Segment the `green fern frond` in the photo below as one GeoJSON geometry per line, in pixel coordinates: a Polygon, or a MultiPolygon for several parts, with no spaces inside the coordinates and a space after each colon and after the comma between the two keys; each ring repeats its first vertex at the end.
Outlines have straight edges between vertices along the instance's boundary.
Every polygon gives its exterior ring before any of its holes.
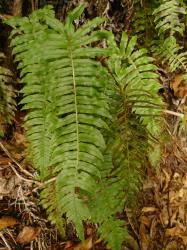
{"type": "Polygon", "coordinates": [[[99,233],[100,233],[107,243],[107,245],[110,249],[114,250],[118,250],[121,249],[122,242],[124,241],[125,235],[124,222],[119,220],[115,220],[113,219],[115,218],[111,217],[106,219],[108,220],[106,221],[100,225],[99,229],[99,233]]]}
{"type": "Polygon", "coordinates": [[[113,116],[109,138],[106,134],[107,139],[107,149],[105,157],[104,165],[101,172],[101,180],[95,192],[95,198],[92,198],[91,205],[91,209],[92,218],[94,222],[100,221],[99,233],[101,238],[108,242],[108,246],[112,249],[119,249],[126,236],[127,232],[123,221],[117,220],[116,214],[124,209],[124,206],[131,206],[136,203],[136,198],[141,180],[141,170],[147,155],[151,155],[153,142],[152,141],[152,136],[158,139],[161,131],[161,122],[159,125],[159,119],[162,113],[163,105],[161,98],[158,95],[159,83],[156,78],[158,77],[154,72],[156,68],[152,63],[153,59],[147,56],[144,49],[139,50],[135,49],[136,43],[136,36],[129,40],[126,34],[123,33],[119,49],[113,37],[109,41],[109,46],[112,51],[112,55],[109,60],[109,70],[113,76],[114,86],[110,85],[110,89],[107,89],[106,92],[110,100],[111,106],[111,112],[113,116]],[[105,211],[104,215],[100,213],[100,210],[105,211]],[[141,111],[146,110],[146,115],[147,116],[141,111]]]}
{"type": "Polygon", "coordinates": [[[136,35],[129,40],[127,34],[123,33],[119,49],[116,49],[116,46],[111,37],[109,44],[113,49],[114,55],[111,57],[109,67],[110,67],[118,85],[120,93],[123,97],[123,102],[127,105],[132,106],[132,111],[139,115],[142,122],[147,128],[150,133],[153,137],[157,137],[161,128],[160,127],[158,119],[162,115],[163,105],[162,99],[158,95],[159,83],[157,79],[158,75],[155,73],[156,67],[153,63],[154,59],[148,56],[147,55],[147,49],[139,49],[139,50],[135,48],[137,39],[136,35]]]}
{"type": "Polygon", "coordinates": [[[186,15],[186,11],[184,7],[181,6],[178,0],[162,0],[162,1],[159,7],[154,10],[153,14],[155,17],[156,29],[158,30],[158,34],[160,35],[163,33],[170,32],[168,33],[172,36],[176,33],[180,33],[182,36],[185,28],[184,23],[182,23],[179,17],[179,15],[186,15]]]}
{"type": "Polygon", "coordinates": [[[137,35],[138,39],[138,45],[140,46],[149,47],[152,40],[154,36],[155,37],[154,18],[152,14],[153,11],[155,6],[154,3],[150,2],[146,2],[145,4],[141,3],[143,2],[137,1],[137,3],[134,3],[133,9],[132,26],[132,34],[133,34],[137,35]],[[143,12],[142,10],[143,8],[143,12]]]}
{"type": "Polygon", "coordinates": [[[105,84],[103,76],[107,74],[106,69],[102,68],[101,64],[94,59],[98,56],[107,55],[108,51],[97,47],[92,48],[86,45],[100,40],[101,32],[90,32],[104,20],[97,18],[87,23],[77,30],[73,26],[72,21],[80,15],[84,9],[83,6],[79,6],[69,14],[64,25],[54,18],[54,13],[49,7],[35,12],[28,18],[13,19],[7,22],[17,29],[17,37],[14,30],[11,43],[13,47],[13,52],[21,70],[22,81],[25,85],[22,90],[24,97],[21,103],[25,109],[30,111],[26,117],[27,136],[30,143],[30,155],[39,172],[41,181],[57,176],[53,193],[56,197],[56,201],[55,205],[47,201],[46,196],[41,193],[46,208],[51,215],[55,211],[60,211],[59,215],[60,219],[64,213],[75,223],[78,234],[82,240],[84,233],[82,221],[89,218],[89,211],[87,206],[81,198],[80,191],[84,191],[90,194],[95,189],[100,173],[100,166],[104,159],[103,154],[105,147],[105,142],[100,129],[108,128],[105,119],[110,118],[109,109],[104,92],[105,84]]]}
{"type": "Polygon", "coordinates": [[[64,227],[65,220],[62,218],[62,214],[57,205],[58,202],[57,197],[55,194],[56,186],[55,187],[55,182],[52,182],[47,185],[46,185],[41,192],[40,196],[42,197],[41,203],[42,205],[46,210],[49,217],[48,217],[51,222],[56,225],[59,231],[62,236],[65,236],[64,227]]]}
{"type": "Polygon", "coordinates": [[[183,52],[183,47],[178,45],[175,37],[171,36],[164,40],[162,40],[156,41],[153,47],[153,52],[154,52],[156,57],[157,57],[161,60],[163,65],[165,64],[167,65],[170,72],[173,72],[179,68],[179,67],[185,71],[187,71],[187,52],[183,52]]]}
{"type": "Polygon", "coordinates": [[[124,201],[125,197],[124,193],[121,188],[119,181],[111,176],[111,172],[113,168],[111,153],[105,153],[105,159],[104,163],[102,167],[101,175],[101,179],[93,193],[91,200],[89,203],[89,207],[91,215],[91,220],[95,223],[99,223],[99,228],[98,232],[100,236],[100,238],[104,240],[107,244],[110,249],[119,250],[122,244],[125,239],[125,237],[128,233],[124,226],[126,222],[121,221],[116,218],[116,213],[122,211],[124,207],[124,201]],[[102,214],[101,211],[105,211],[102,214]]]}
{"type": "MultiPolygon", "coordinates": [[[[16,96],[16,92],[12,84],[13,82],[13,73],[8,69],[4,67],[0,66],[0,136],[3,136],[5,131],[6,125],[11,123],[14,117],[16,109],[16,104],[15,100],[16,96]]],[[[0,60],[2,61],[3,57],[4,59],[4,54],[2,53],[0,53],[0,60]]]]}
{"type": "MultiPolygon", "coordinates": [[[[106,241],[109,248],[118,250],[127,237],[128,233],[123,220],[121,221],[116,217],[117,213],[121,213],[126,205],[130,207],[136,203],[136,196],[139,189],[140,181],[141,158],[145,155],[142,149],[136,151],[135,144],[131,143],[133,142],[137,144],[136,132],[133,136],[129,134],[130,128],[126,127],[125,131],[116,131],[116,134],[110,132],[111,141],[107,143],[107,151],[101,173],[101,181],[97,184],[99,184],[95,190],[95,196],[92,197],[90,204],[91,218],[94,223],[99,223],[99,227],[98,231],[102,239],[106,241]],[[125,136],[119,139],[122,134],[125,136]],[[129,141],[126,141],[126,137],[128,137],[129,141]],[[101,213],[102,210],[105,213],[101,213]],[[140,154],[137,156],[138,152],[140,154]]],[[[140,145],[140,137],[138,137],[139,143],[140,145]]]]}

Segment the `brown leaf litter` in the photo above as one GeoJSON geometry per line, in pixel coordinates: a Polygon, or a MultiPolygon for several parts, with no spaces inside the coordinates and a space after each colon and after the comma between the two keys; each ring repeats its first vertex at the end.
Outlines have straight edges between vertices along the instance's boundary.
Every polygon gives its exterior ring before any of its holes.
{"type": "Polygon", "coordinates": [[[40,233],[41,232],[41,228],[39,227],[26,226],[21,230],[16,239],[17,242],[21,244],[25,244],[29,243],[35,239],[40,233]]]}
{"type": "MultiPolygon", "coordinates": [[[[144,183],[141,194],[142,200],[142,206],[139,217],[139,228],[138,228],[140,240],[141,248],[143,250],[161,250],[165,249],[168,250],[187,249],[187,179],[187,172],[183,170],[185,169],[179,165],[183,165],[179,158],[172,162],[173,158],[171,155],[167,155],[166,158],[167,165],[162,165],[160,173],[154,176],[148,175],[148,180],[144,183]],[[174,165],[177,161],[178,165],[174,165]]],[[[176,150],[174,146],[172,150],[176,150]]]]}

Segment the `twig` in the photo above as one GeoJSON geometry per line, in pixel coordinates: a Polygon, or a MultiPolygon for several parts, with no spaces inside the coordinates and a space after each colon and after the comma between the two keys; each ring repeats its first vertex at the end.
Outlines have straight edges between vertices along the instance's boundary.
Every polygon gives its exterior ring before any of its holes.
{"type": "Polygon", "coordinates": [[[39,189],[42,188],[48,184],[52,182],[56,181],[56,177],[54,177],[44,182],[40,182],[35,180],[27,179],[23,177],[19,174],[11,163],[9,163],[9,165],[18,178],[24,181],[29,183],[33,183],[37,185],[38,186],[31,191],[35,192],[39,189]]]}
{"type": "Polygon", "coordinates": [[[132,216],[129,215],[129,211],[127,210],[130,210],[126,207],[125,206],[125,210],[128,221],[133,231],[137,238],[138,240],[139,238],[139,236],[132,222],[130,217],[132,216]]]}
{"type": "Polygon", "coordinates": [[[179,117],[183,118],[184,116],[184,114],[176,112],[169,110],[164,110],[164,113],[168,114],[179,117]]]}
{"type": "Polygon", "coordinates": [[[54,177],[42,183],[41,181],[38,185],[38,187],[34,188],[33,191],[35,192],[39,189],[43,187],[52,182],[55,182],[57,178],[55,177],[54,177]]]}
{"type": "Polygon", "coordinates": [[[35,180],[27,179],[23,177],[19,174],[11,163],[9,163],[9,165],[17,177],[22,180],[26,182],[33,183],[37,183],[35,184],[41,185],[41,183],[35,180]]]}
{"type": "Polygon", "coordinates": [[[17,245],[17,243],[12,234],[8,228],[6,228],[6,233],[9,235],[16,245],[17,245]]]}
{"type": "Polygon", "coordinates": [[[33,189],[34,192],[39,189],[43,187],[52,182],[56,181],[56,177],[54,177],[44,182],[40,182],[33,179],[34,180],[28,179],[27,179],[23,177],[19,174],[11,163],[9,163],[9,165],[18,178],[26,182],[30,183],[34,183],[39,186],[37,186],[37,187],[33,189]]]}
{"type": "Polygon", "coordinates": [[[56,180],[56,177],[54,177],[44,182],[41,182],[34,180],[34,176],[29,172],[22,167],[11,155],[9,152],[1,142],[0,141],[0,146],[8,157],[18,166],[21,172],[22,172],[28,176],[29,176],[33,179],[28,179],[23,177],[19,174],[11,163],[9,163],[9,165],[18,178],[26,182],[33,183],[37,184],[39,186],[37,187],[32,191],[38,190],[37,189],[41,188],[46,185],[56,180]]]}
{"type": "Polygon", "coordinates": [[[2,232],[0,232],[0,236],[1,238],[5,244],[8,250],[12,250],[12,249],[9,245],[2,232]]]}
{"type": "Polygon", "coordinates": [[[3,142],[0,142],[0,146],[8,157],[13,161],[11,162],[13,162],[19,167],[20,171],[24,173],[24,174],[33,178],[35,177],[30,173],[30,172],[26,170],[13,158],[9,152],[2,143],[3,142]]]}

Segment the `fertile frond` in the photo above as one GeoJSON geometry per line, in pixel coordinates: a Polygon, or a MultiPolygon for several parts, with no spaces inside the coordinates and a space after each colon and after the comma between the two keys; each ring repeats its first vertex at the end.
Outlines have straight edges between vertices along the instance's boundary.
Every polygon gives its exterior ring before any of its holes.
{"type": "MultiPolygon", "coordinates": [[[[12,84],[13,82],[13,76],[12,72],[8,69],[4,67],[0,66],[0,136],[3,136],[4,134],[6,125],[11,123],[15,113],[16,108],[16,104],[15,100],[16,94],[15,90],[12,84]]],[[[0,60],[1,60],[5,57],[4,56],[1,52],[0,56],[0,60]]]]}
{"type": "Polygon", "coordinates": [[[155,53],[155,56],[157,56],[161,59],[162,63],[162,64],[166,64],[171,72],[172,72],[178,69],[179,67],[185,71],[187,71],[187,52],[183,52],[183,47],[178,45],[175,37],[171,36],[164,40],[160,40],[156,42],[153,48],[153,52],[155,53]]]}
{"type": "Polygon", "coordinates": [[[158,30],[158,34],[160,35],[163,33],[169,32],[169,33],[172,37],[176,32],[181,34],[182,35],[184,31],[185,28],[184,23],[182,23],[179,17],[181,15],[186,15],[186,11],[184,7],[182,7],[178,0],[162,0],[160,6],[154,10],[153,14],[155,17],[156,29],[158,30]]]}
{"type": "Polygon", "coordinates": [[[84,24],[80,29],[76,30],[71,22],[83,12],[83,6],[79,6],[68,16],[64,25],[54,18],[54,13],[49,7],[35,12],[28,18],[17,18],[7,22],[18,28],[13,31],[11,45],[14,47],[13,52],[21,70],[22,81],[25,85],[22,90],[24,97],[21,103],[24,104],[23,108],[30,111],[26,117],[27,136],[30,143],[30,150],[33,161],[39,172],[41,180],[45,180],[57,175],[52,196],[56,194],[56,203],[48,202],[44,193],[41,193],[45,206],[50,214],[55,212],[53,218],[58,214],[59,218],[65,213],[75,224],[80,238],[83,238],[83,228],[82,221],[89,217],[89,212],[87,206],[81,198],[80,194],[80,190],[90,193],[95,189],[96,183],[100,175],[100,166],[103,161],[103,152],[105,148],[105,142],[101,130],[107,127],[105,120],[110,117],[109,109],[104,92],[105,82],[104,77],[107,73],[95,59],[98,56],[104,55],[108,52],[98,47],[89,47],[88,45],[99,40],[101,33],[95,31],[91,33],[93,29],[101,23],[103,19],[97,18],[84,24]],[[17,30],[18,36],[14,36],[17,30]]]}

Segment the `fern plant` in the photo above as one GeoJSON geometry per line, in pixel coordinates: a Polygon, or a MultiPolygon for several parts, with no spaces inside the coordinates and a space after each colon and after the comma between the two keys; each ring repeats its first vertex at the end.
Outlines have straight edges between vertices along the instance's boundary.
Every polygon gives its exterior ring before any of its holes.
{"type": "Polygon", "coordinates": [[[87,219],[90,215],[87,206],[81,197],[80,190],[90,193],[96,188],[98,178],[100,178],[100,166],[103,161],[103,152],[105,148],[105,142],[100,129],[107,129],[106,119],[110,118],[109,109],[105,96],[103,92],[106,82],[103,81],[103,77],[106,73],[106,69],[102,68],[100,63],[93,59],[108,52],[98,47],[86,47],[86,45],[99,40],[101,32],[94,32],[90,35],[89,33],[104,20],[97,18],[85,24],[79,29],[75,31],[74,27],[72,23],[84,10],[82,5],[68,15],[64,25],[55,19],[55,14],[49,6],[35,12],[28,18],[15,18],[7,22],[15,28],[12,34],[13,38],[11,44],[14,47],[13,52],[21,70],[22,81],[25,85],[22,90],[24,97],[22,101],[23,109],[31,110],[26,117],[27,136],[30,143],[30,155],[39,172],[40,178],[43,181],[56,176],[55,186],[53,183],[46,187],[41,193],[42,203],[50,215],[51,220],[59,224],[59,220],[64,213],[75,223],[78,234],[82,240],[83,236],[83,228],[82,221],[87,219]]]}
{"type": "Polygon", "coordinates": [[[137,35],[138,39],[138,46],[147,47],[149,47],[151,42],[156,35],[154,23],[154,16],[152,15],[153,11],[157,6],[157,3],[154,3],[157,1],[134,1],[133,10],[132,25],[132,29],[131,31],[133,35],[137,35]]]}
{"type": "Polygon", "coordinates": [[[158,30],[158,34],[160,35],[163,33],[169,32],[170,36],[172,36],[176,33],[183,34],[185,28],[184,23],[181,22],[179,16],[182,15],[186,15],[186,11],[184,7],[181,6],[179,1],[177,0],[162,0],[162,1],[159,7],[154,10],[153,15],[155,15],[155,19],[156,27],[154,27],[158,30]]]}
{"type": "Polygon", "coordinates": [[[112,35],[109,41],[109,46],[113,47],[113,57],[111,57],[110,68],[114,65],[113,70],[117,82],[123,95],[124,106],[128,105],[132,105],[132,111],[139,116],[142,122],[146,127],[152,137],[156,137],[159,133],[160,127],[156,117],[160,117],[162,111],[163,105],[162,101],[157,95],[159,87],[158,80],[158,76],[155,72],[157,67],[153,64],[154,58],[147,56],[147,49],[135,49],[136,44],[137,40],[137,36],[133,36],[129,41],[127,34],[123,33],[120,45],[120,48],[116,48],[114,37],[112,35]],[[153,116],[156,119],[152,119],[153,116]]]}
{"type": "Polygon", "coordinates": [[[14,28],[11,34],[11,42],[12,50],[21,72],[22,92],[24,97],[21,103],[28,113],[25,119],[25,124],[30,145],[29,150],[30,158],[38,171],[40,180],[45,181],[55,177],[55,181],[47,184],[41,192],[41,201],[49,215],[49,219],[58,225],[62,233],[63,215],[74,222],[80,239],[84,237],[83,221],[89,220],[100,225],[99,230],[100,237],[106,241],[112,250],[119,250],[124,239],[126,231],[124,222],[116,218],[117,212],[123,211],[124,205],[132,202],[133,198],[137,192],[141,177],[141,164],[145,161],[147,153],[151,147],[155,146],[161,129],[160,119],[162,111],[162,100],[157,95],[159,85],[152,58],[148,56],[145,49],[136,49],[137,37],[128,38],[127,34],[123,33],[120,46],[117,45],[112,34],[104,31],[93,31],[104,19],[96,18],[88,22],[78,29],[74,28],[73,21],[79,17],[85,8],[81,4],[68,15],[64,24],[55,19],[55,14],[50,6],[34,12],[28,17],[15,17],[5,22],[14,28]],[[92,47],[103,38],[108,40],[108,48],[92,47]],[[95,59],[100,56],[108,57],[108,66],[104,67],[95,59]]]}
{"type": "MultiPolygon", "coordinates": [[[[16,101],[15,103],[16,92],[12,84],[13,82],[13,73],[8,69],[2,66],[0,66],[0,137],[4,135],[6,128],[7,125],[11,123],[14,117],[16,108],[16,101]]],[[[5,57],[3,53],[0,53],[0,60],[2,61],[4,58],[5,57]]]]}
{"type": "Polygon", "coordinates": [[[153,50],[154,56],[160,59],[163,65],[167,65],[168,71],[173,72],[177,70],[179,68],[184,71],[186,72],[187,70],[187,52],[185,51],[184,51],[183,47],[178,44],[175,37],[171,36],[170,36],[164,40],[159,40],[154,42],[153,50]]]}
{"type": "Polygon", "coordinates": [[[177,70],[180,66],[186,72],[186,52],[183,52],[183,47],[178,44],[176,38],[176,34],[183,35],[185,28],[185,26],[180,17],[186,15],[186,11],[185,6],[182,1],[170,0],[164,0],[160,3],[159,7],[154,10],[153,14],[155,17],[156,28],[158,31],[159,39],[154,43],[153,50],[156,56],[161,59],[162,63],[167,65],[170,72],[177,70]]]}
{"type": "Polygon", "coordinates": [[[112,124],[110,124],[110,135],[105,136],[107,143],[105,162],[101,172],[102,176],[100,183],[95,191],[95,196],[91,201],[91,211],[94,222],[100,222],[99,232],[101,236],[108,242],[108,246],[114,249],[119,249],[126,232],[124,222],[116,219],[116,214],[123,210],[124,206],[131,206],[135,204],[135,198],[140,184],[142,166],[146,160],[146,156],[149,155],[152,162],[156,163],[155,155],[157,157],[159,141],[163,125],[163,121],[161,116],[163,108],[163,103],[161,99],[157,94],[159,86],[159,83],[157,79],[158,75],[154,73],[156,66],[152,63],[153,59],[147,56],[145,49],[139,50],[135,48],[137,37],[128,38],[127,34],[123,33],[119,47],[111,33],[108,39],[109,47],[112,52],[108,62],[108,68],[111,75],[112,73],[112,81],[106,92],[111,104],[112,124]],[[100,210],[105,211],[104,213],[100,213],[100,210]],[[153,149],[153,144],[157,149],[153,149]]]}

